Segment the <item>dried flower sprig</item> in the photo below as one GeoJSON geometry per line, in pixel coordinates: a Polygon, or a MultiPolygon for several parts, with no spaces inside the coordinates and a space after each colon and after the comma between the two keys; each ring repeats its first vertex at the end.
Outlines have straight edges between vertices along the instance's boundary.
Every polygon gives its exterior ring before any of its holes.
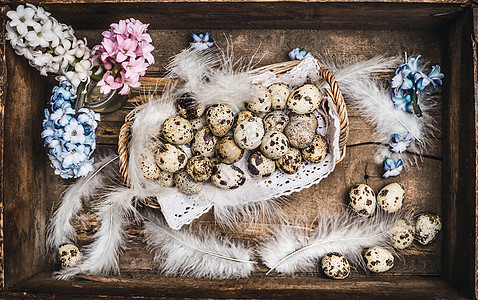
{"type": "Polygon", "coordinates": [[[104,70],[100,75],[96,73],[92,77],[98,80],[98,85],[102,93],[107,94],[112,90],[122,88],[119,94],[124,95],[129,93],[131,87],[140,87],[139,77],[144,75],[148,67],[154,63],[152,40],[150,36],[146,31],[149,24],[144,24],[138,20],[131,18],[110,25],[110,29],[102,33],[103,39],[100,45],[93,47],[94,52],[93,61],[100,60],[104,70]]]}
{"type": "Polygon", "coordinates": [[[45,119],[43,123],[44,130],[41,135],[45,146],[48,146],[49,150],[48,156],[51,162],[51,166],[55,169],[55,173],[66,179],[74,177],[85,177],[93,168],[94,159],[90,157],[96,146],[96,135],[97,123],[100,119],[100,115],[87,108],[80,108],[77,113],[73,108],[70,101],[75,98],[71,91],[72,86],[63,81],[59,86],[54,87],[52,96],[50,100],[51,110],[45,108],[45,119]]]}
{"type": "Polygon", "coordinates": [[[428,75],[419,70],[418,61],[422,55],[418,55],[416,58],[412,58],[406,63],[399,66],[396,71],[391,83],[391,88],[393,89],[392,98],[396,108],[404,111],[408,113],[413,113],[418,117],[422,117],[422,110],[420,109],[418,95],[420,91],[424,90],[427,86],[431,84],[435,90],[437,84],[441,86],[444,74],[440,72],[440,65],[434,65],[428,75]]]}

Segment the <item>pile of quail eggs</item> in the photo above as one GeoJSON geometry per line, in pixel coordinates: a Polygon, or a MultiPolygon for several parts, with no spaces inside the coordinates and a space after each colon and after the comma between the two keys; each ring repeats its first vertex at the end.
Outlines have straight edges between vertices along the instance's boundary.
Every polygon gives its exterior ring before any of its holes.
{"type": "MultiPolygon", "coordinates": [[[[349,192],[349,205],[358,216],[365,217],[371,217],[379,208],[386,213],[392,214],[400,210],[404,202],[405,190],[401,184],[397,183],[391,183],[382,188],[376,195],[372,188],[365,184],[359,184],[352,187],[349,192]]],[[[414,240],[423,245],[428,245],[436,238],[442,226],[441,220],[438,215],[431,213],[424,213],[419,216],[413,225],[411,221],[404,219],[397,219],[390,231],[390,243],[396,250],[402,250],[410,246],[414,240]]],[[[394,257],[391,251],[385,248],[377,246],[368,249],[364,249],[362,253],[366,267],[370,271],[376,273],[381,273],[390,270],[394,265],[394,257]]],[[[346,279],[350,273],[350,264],[342,254],[331,252],[323,257],[320,265],[325,275],[334,279],[346,279]]]]}
{"type": "Polygon", "coordinates": [[[247,181],[246,171],[254,178],[264,178],[270,176],[277,168],[288,174],[295,174],[299,169],[303,160],[313,163],[318,163],[326,157],[328,150],[328,144],[323,136],[316,134],[317,119],[313,112],[322,104],[322,93],[315,85],[306,84],[292,91],[284,84],[277,83],[267,87],[260,85],[253,85],[255,97],[245,103],[245,109],[236,114],[230,105],[223,103],[205,107],[197,104],[191,94],[183,94],[176,102],[178,114],[166,119],[156,134],[155,139],[165,141],[145,150],[140,157],[139,162],[144,177],[164,186],[176,186],[180,192],[189,195],[200,193],[203,187],[204,182],[209,181],[216,186],[223,189],[237,189],[247,181]],[[243,170],[234,164],[242,159],[247,154],[247,170],[243,170]]]}

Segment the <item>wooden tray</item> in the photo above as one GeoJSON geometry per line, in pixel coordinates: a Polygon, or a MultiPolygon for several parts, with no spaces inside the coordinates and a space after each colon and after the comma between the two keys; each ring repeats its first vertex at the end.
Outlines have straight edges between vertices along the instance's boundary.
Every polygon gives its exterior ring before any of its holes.
{"type": "MultiPolygon", "coordinates": [[[[399,181],[407,190],[406,203],[422,211],[431,211],[442,215],[444,226],[439,238],[427,247],[416,245],[407,250],[391,271],[381,275],[367,275],[356,270],[346,281],[332,281],[319,274],[310,274],[296,277],[266,276],[264,266],[249,279],[214,281],[160,276],[153,271],[151,263],[152,255],[145,252],[139,229],[129,229],[133,241],[121,259],[122,276],[108,277],[83,277],[71,282],[56,281],[50,277],[54,268],[45,249],[45,228],[66,184],[49,166],[40,136],[42,115],[55,80],[40,76],[24,59],[16,56],[4,36],[4,30],[0,30],[0,132],[1,208],[0,281],[4,290],[0,295],[9,298],[58,298],[108,296],[150,297],[265,298],[389,298],[407,299],[475,297],[476,278],[477,122],[476,107],[477,69],[476,38],[478,34],[478,10],[472,1],[447,0],[399,1],[320,1],[188,1],[176,2],[156,0],[143,1],[113,0],[96,1],[76,0],[61,1],[45,0],[32,2],[41,4],[61,22],[71,24],[79,37],[86,36],[91,47],[101,40],[100,33],[119,19],[133,17],[150,24],[149,30],[154,42],[156,63],[143,81],[143,88],[153,89],[169,58],[186,46],[190,38],[189,31],[209,31],[219,45],[226,45],[225,36],[232,38],[237,56],[251,57],[260,45],[259,54],[264,56],[258,66],[286,60],[287,52],[296,47],[305,47],[316,55],[328,51],[337,55],[353,55],[363,60],[378,54],[393,55],[406,51],[410,54],[421,54],[433,64],[440,64],[445,75],[441,96],[442,115],[438,117],[441,133],[419,166],[403,172],[399,177],[386,180],[380,179],[382,167],[374,162],[371,128],[354,109],[349,108],[350,130],[346,157],[331,175],[319,184],[296,194],[285,210],[291,217],[305,214],[311,219],[318,210],[333,210],[345,203],[348,189],[356,183],[366,182],[376,191],[390,182],[399,181]]],[[[140,98],[142,92],[136,90],[129,102],[122,110],[103,115],[98,132],[98,154],[116,147],[119,130],[126,114],[140,98]]],[[[236,238],[253,242],[269,228],[270,224],[260,224],[255,230],[245,227],[242,233],[223,232],[236,238]]],[[[77,224],[82,231],[80,243],[87,243],[96,226],[77,224]]],[[[1,1],[0,19],[4,25],[6,11],[18,1],[1,1]]],[[[213,217],[210,212],[199,219],[200,223],[213,227],[213,217]]]]}

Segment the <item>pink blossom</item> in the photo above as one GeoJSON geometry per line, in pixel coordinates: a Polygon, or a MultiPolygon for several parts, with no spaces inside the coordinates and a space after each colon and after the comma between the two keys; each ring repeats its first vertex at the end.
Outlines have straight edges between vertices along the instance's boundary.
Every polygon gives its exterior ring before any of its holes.
{"type": "Polygon", "coordinates": [[[112,90],[120,88],[124,83],[121,77],[116,78],[116,79],[111,75],[109,71],[107,71],[104,75],[101,81],[98,82],[97,86],[100,86],[100,92],[104,94],[107,94],[112,90]]]}

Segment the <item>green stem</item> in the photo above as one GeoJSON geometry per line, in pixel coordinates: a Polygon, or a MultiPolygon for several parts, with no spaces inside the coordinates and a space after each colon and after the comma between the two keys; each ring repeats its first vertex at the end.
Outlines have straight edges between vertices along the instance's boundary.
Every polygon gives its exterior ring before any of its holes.
{"type": "Polygon", "coordinates": [[[413,88],[411,98],[412,98],[412,102],[414,113],[417,117],[421,117],[422,116],[422,112],[418,103],[418,94],[416,88],[413,88]]]}

